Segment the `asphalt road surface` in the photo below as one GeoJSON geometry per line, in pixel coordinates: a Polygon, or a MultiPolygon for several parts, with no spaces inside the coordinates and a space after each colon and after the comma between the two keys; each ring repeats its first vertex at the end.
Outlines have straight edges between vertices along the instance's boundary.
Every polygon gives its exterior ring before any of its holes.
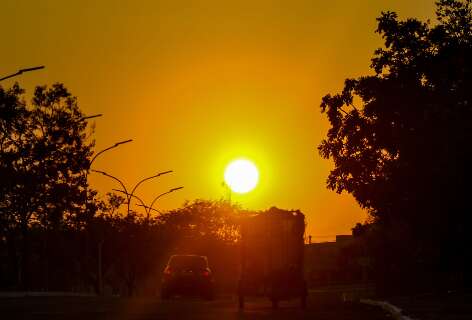
{"type": "Polygon", "coordinates": [[[381,320],[390,319],[380,308],[358,304],[347,304],[340,301],[330,301],[313,296],[309,297],[307,310],[301,310],[297,301],[281,302],[277,310],[272,310],[270,301],[260,298],[248,299],[244,312],[238,310],[236,301],[232,296],[218,298],[213,301],[204,301],[194,298],[177,298],[167,301],[162,301],[156,298],[105,298],[83,297],[38,297],[0,298],[0,319],[4,320],[15,319],[55,320],[59,319],[84,320],[106,319],[115,320],[187,319],[198,320],[252,320],[267,319],[280,320],[284,319],[291,320],[305,319],[318,320],[339,320],[343,319],[370,320],[381,320]]]}

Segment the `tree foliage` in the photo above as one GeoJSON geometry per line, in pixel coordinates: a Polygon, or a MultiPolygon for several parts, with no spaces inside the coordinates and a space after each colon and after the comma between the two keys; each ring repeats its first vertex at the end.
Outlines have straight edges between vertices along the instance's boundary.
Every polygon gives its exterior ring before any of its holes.
{"type": "Polygon", "coordinates": [[[22,98],[24,91],[17,85],[8,90],[0,89],[0,122],[1,134],[0,141],[1,187],[0,203],[3,231],[9,231],[21,228],[26,229],[32,222],[47,228],[51,224],[60,224],[67,220],[71,223],[83,210],[86,183],[83,173],[87,167],[93,144],[86,141],[86,122],[81,120],[82,115],[75,99],[62,84],[56,84],[49,88],[42,86],[36,88],[29,107],[22,98]]]}
{"type": "MultiPolygon", "coordinates": [[[[86,182],[84,171],[88,168],[89,158],[92,152],[93,142],[87,142],[86,125],[76,100],[62,84],[56,84],[49,88],[42,86],[36,87],[30,105],[24,101],[24,91],[16,83],[11,89],[0,88],[0,235],[9,244],[11,264],[15,266],[18,276],[26,273],[25,269],[29,262],[32,242],[28,238],[35,229],[58,230],[67,226],[76,225],[84,214],[86,182]]],[[[23,282],[22,278],[17,282],[23,282]]]]}
{"type": "Polygon", "coordinates": [[[187,202],[180,208],[168,212],[159,217],[159,221],[167,226],[171,232],[176,232],[177,234],[184,235],[188,239],[193,239],[201,237],[209,237],[228,242],[232,242],[236,241],[239,235],[238,227],[238,219],[241,213],[239,208],[225,201],[196,200],[192,202],[187,202]]]}
{"type": "Polygon", "coordinates": [[[335,166],[327,180],[328,187],[339,192],[345,191],[352,194],[361,206],[369,211],[373,221],[382,226],[383,236],[389,244],[400,241],[409,243],[412,254],[408,261],[429,261],[435,265],[447,264],[447,260],[462,259],[453,246],[467,238],[466,231],[470,226],[468,193],[471,176],[470,164],[471,156],[470,142],[472,138],[471,64],[472,50],[472,6],[470,0],[443,0],[437,2],[437,23],[423,22],[416,19],[400,20],[395,12],[383,12],[379,18],[377,31],[384,40],[384,46],[375,51],[371,66],[375,74],[346,80],[341,93],[322,97],[321,112],[326,113],[331,125],[326,138],[320,143],[319,150],[322,157],[333,159],[335,166]]]}

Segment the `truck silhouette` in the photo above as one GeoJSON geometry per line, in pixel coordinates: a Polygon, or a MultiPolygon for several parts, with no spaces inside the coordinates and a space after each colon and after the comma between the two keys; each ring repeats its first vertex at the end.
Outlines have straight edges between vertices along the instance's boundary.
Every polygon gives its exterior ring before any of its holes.
{"type": "Polygon", "coordinates": [[[238,292],[239,308],[244,309],[245,296],[266,296],[271,300],[273,308],[277,308],[280,300],[299,298],[301,307],[305,308],[306,304],[307,290],[303,269],[305,219],[303,213],[296,211],[283,210],[273,207],[264,212],[244,218],[241,223],[241,237],[240,248],[241,252],[240,275],[238,285],[238,292]]]}

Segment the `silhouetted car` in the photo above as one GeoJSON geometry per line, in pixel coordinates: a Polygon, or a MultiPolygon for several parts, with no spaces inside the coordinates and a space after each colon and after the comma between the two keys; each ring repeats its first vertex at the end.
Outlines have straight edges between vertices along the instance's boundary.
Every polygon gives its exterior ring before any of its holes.
{"type": "Polygon", "coordinates": [[[170,257],[167,265],[164,270],[162,280],[161,295],[162,299],[168,299],[175,295],[198,295],[209,300],[213,299],[214,293],[214,282],[212,272],[209,267],[207,257],[196,255],[174,255],[170,257]]]}

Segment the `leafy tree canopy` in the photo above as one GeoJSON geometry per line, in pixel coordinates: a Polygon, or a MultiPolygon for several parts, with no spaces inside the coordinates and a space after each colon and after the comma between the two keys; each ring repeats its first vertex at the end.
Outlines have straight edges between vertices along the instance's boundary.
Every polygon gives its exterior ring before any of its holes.
{"type": "MultiPolygon", "coordinates": [[[[423,22],[416,19],[399,20],[395,12],[383,12],[379,18],[377,31],[384,40],[384,47],[376,50],[371,64],[374,74],[346,80],[342,92],[322,97],[321,112],[326,113],[331,125],[326,138],[320,143],[319,152],[323,157],[333,159],[335,166],[327,180],[328,187],[339,192],[345,191],[352,194],[362,207],[368,209],[374,220],[389,223],[402,221],[418,232],[425,225],[438,226],[464,220],[467,203],[467,192],[470,175],[469,163],[471,158],[470,143],[472,136],[471,74],[472,40],[472,16],[470,0],[443,0],[437,2],[437,23],[423,22]]],[[[460,231],[460,224],[455,224],[453,232],[460,231]]]]}
{"type": "Polygon", "coordinates": [[[42,86],[37,86],[29,106],[23,98],[24,91],[16,84],[7,90],[0,87],[0,211],[1,232],[11,232],[17,230],[24,232],[33,224],[44,227],[59,226],[66,222],[74,224],[84,208],[86,181],[83,172],[88,168],[89,158],[92,152],[93,142],[87,142],[86,125],[76,100],[62,84],[56,84],[49,88],[42,86]]]}

